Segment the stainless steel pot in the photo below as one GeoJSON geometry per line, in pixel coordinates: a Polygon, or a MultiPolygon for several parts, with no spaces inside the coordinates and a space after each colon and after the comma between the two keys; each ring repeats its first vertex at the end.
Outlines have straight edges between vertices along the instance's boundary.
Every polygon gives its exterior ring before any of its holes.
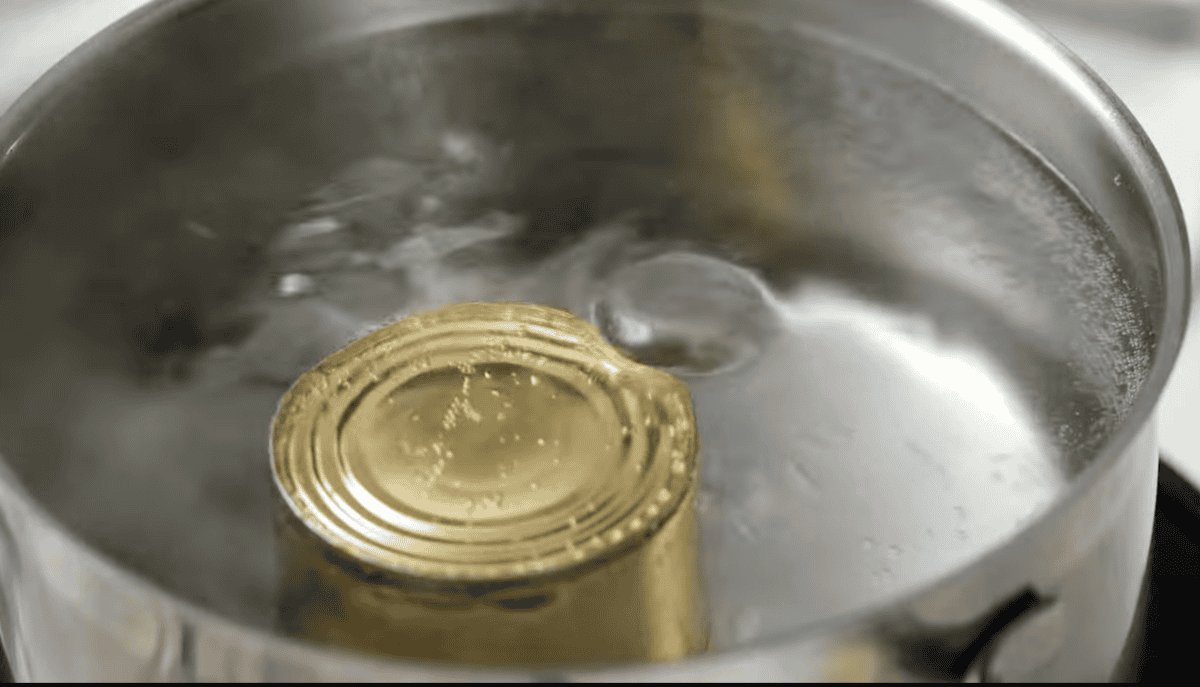
{"type": "Polygon", "coordinates": [[[0,447],[6,462],[0,489],[1,630],[18,679],[219,679],[1108,679],[1129,633],[1147,560],[1157,463],[1152,411],[1180,347],[1188,305],[1188,253],[1177,201],[1157,155],[1123,106],[1080,63],[1009,11],[987,2],[834,0],[729,2],[295,0],[246,3],[181,0],[155,3],[101,34],[42,79],[0,122],[0,362],[0,447]],[[593,319],[617,343],[685,380],[695,399],[704,469],[700,514],[713,619],[713,651],[683,662],[570,670],[471,669],[384,661],[282,639],[270,632],[269,480],[265,434],[278,397],[299,372],[384,318],[452,301],[507,299],[545,302],[593,319]]]}

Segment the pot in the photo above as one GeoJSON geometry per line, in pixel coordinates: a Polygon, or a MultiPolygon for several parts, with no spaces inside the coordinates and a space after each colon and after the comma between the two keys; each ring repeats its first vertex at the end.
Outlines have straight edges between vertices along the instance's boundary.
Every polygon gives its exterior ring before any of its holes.
{"type": "Polygon", "coordinates": [[[1178,351],[1188,310],[1188,252],[1177,200],[1160,160],[1127,109],[1073,56],[1003,6],[981,1],[576,2],[572,0],[159,1],[122,20],[64,60],[0,121],[0,335],[0,489],[1,633],[18,679],[1103,680],[1112,676],[1134,620],[1149,547],[1157,468],[1154,409],[1178,351]],[[639,664],[483,667],[387,659],[280,635],[268,438],[278,401],[301,374],[350,342],[406,314],[469,301],[525,301],[573,311],[637,361],[668,371],[689,387],[701,460],[695,509],[711,633],[707,652],[682,660],[639,664]]]}

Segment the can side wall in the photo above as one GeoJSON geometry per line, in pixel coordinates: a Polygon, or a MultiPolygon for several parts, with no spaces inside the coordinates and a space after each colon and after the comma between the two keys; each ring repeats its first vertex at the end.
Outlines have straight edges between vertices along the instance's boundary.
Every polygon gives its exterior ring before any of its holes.
{"type": "Polygon", "coordinates": [[[279,539],[282,574],[277,628],[285,635],[364,653],[413,659],[496,666],[539,665],[582,665],[675,659],[704,651],[708,643],[708,617],[698,568],[694,498],[690,497],[665,525],[637,548],[597,565],[578,577],[500,586],[481,595],[469,595],[418,579],[406,588],[362,579],[384,576],[361,565],[363,573],[353,574],[327,544],[306,530],[290,511],[279,514],[279,539]]]}

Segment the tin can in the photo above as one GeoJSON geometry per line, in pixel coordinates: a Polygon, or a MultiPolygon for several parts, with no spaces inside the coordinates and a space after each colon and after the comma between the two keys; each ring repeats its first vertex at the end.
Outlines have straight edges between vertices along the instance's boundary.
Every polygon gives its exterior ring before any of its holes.
{"type": "Polygon", "coordinates": [[[283,570],[279,608],[279,628],[290,635],[370,653],[484,665],[588,664],[671,659],[703,651],[708,643],[708,621],[698,566],[694,504],[698,469],[695,422],[686,386],[668,374],[633,362],[608,344],[593,326],[561,310],[524,304],[460,304],[402,320],[360,339],[302,376],[283,399],[273,427],[272,448],[283,570]]]}

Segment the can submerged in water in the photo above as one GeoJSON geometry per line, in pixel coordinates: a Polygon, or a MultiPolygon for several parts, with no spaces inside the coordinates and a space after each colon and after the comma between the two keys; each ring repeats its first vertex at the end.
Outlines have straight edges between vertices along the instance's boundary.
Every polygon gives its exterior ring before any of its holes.
{"type": "Polygon", "coordinates": [[[708,619],[699,576],[694,507],[698,463],[695,423],[687,388],[672,376],[629,360],[607,343],[593,326],[565,312],[536,305],[473,303],[407,318],[360,339],[301,377],[281,403],[272,436],[273,469],[280,503],[280,535],[283,567],[278,626],[290,635],[370,653],[488,665],[582,664],[670,659],[704,651],[708,642],[708,619]]]}

